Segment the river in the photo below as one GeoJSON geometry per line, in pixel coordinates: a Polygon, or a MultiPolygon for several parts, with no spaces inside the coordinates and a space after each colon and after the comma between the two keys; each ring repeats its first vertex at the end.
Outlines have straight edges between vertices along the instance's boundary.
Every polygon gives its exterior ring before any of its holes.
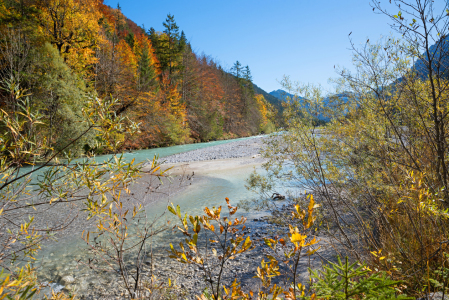
{"type": "MultiPolygon", "coordinates": [[[[151,220],[163,215],[163,217],[158,219],[156,226],[164,224],[169,220],[176,221],[166,211],[167,204],[172,203],[181,207],[182,212],[187,212],[192,215],[200,214],[205,206],[212,207],[226,204],[224,198],[227,197],[231,199],[232,204],[237,204],[242,200],[257,196],[245,188],[245,181],[254,169],[254,165],[248,164],[229,170],[216,171],[212,170],[202,175],[200,180],[182,191],[166,199],[149,204],[146,208],[147,217],[151,220]]],[[[61,238],[57,243],[49,244],[41,250],[36,266],[39,266],[39,278],[41,282],[49,282],[54,290],[60,290],[64,287],[72,289],[77,295],[82,295],[87,291],[103,286],[113,285],[116,278],[107,272],[93,272],[85,263],[90,255],[87,250],[86,244],[79,235],[61,238]],[[68,287],[64,280],[68,276],[72,277],[75,281],[68,287]]],[[[231,142],[236,140],[212,142],[136,151],[124,154],[125,160],[135,159],[135,162],[143,162],[158,154],[160,158],[174,154],[231,142]]],[[[166,231],[154,238],[152,242],[155,249],[160,252],[168,250],[169,242],[178,243],[183,236],[170,231],[166,231]]],[[[265,214],[261,213],[239,211],[238,216],[245,215],[250,221],[265,214]]],[[[111,156],[100,156],[95,159],[99,161],[107,159],[111,156]]]]}

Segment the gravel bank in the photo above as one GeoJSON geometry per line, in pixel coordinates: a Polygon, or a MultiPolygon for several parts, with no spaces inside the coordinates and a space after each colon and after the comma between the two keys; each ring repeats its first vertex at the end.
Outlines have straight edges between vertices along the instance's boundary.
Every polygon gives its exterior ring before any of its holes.
{"type": "MultiPolygon", "coordinates": [[[[279,210],[272,216],[266,216],[248,220],[247,227],[244,231],[245,235],[250,237],[253,242],[254,249],[236,257],[226,263],[222,279],[224,284],[229,287],[235,278],[241,284],[242,288],[246,293],[250,290],[257,291],[260,287],[260,280],[254,277],[262,260],[267,260],[266,255],[274,255],[280,260],[280,271],[288,276],[280,276],[272,278],[273,282],[284,287],[289,287],[289,278],[291,274],[286,265],[282,263],[283,253],[279,249],[276,255],[264,242],[264,238],[284,237],[289,230],[288,224],[295,226],[299,225],[290,218],[293,207],[279,204],[279,210]]],[[[216,281],[220,269],[216,260],[213,256],[209,256],[206,268],[179,263],[168,257],[165,247],[161,246],[156,248],[153,260],[149,258],[145,262],[146,266],[142,275],[149,278],[154,274],[160,283],[167,283],[169,279],[177,284],[171,290],[175,299],[181,299],[194,300],[209,285],[205,277],[205,269],[211,270],[216,281]],[[153,272],[150,271],[153,266],[153,272]]],[[[89,283],[89,289],[79,296],[81,300],[108,299],[123,299],[129,295],[123,287],[120,280],[117,276],[103,276],[99,273],[97,278],[101,278],[101,282],[89,283]]],[[[316,247],[321,246],[316,255],[310,258],[306,256],[302,257],[299,263],[298,276],[298,282],[307,283],[309,278],[308,267],[317,268],[322,265],[320,258],[332,259],[336,251],[330,245],[328,237],[320,231],[316,231],[316,238],[320,241],[316,247]]],[[[80,286],[81,279],[75,277],[75,282],[71,287],[80,286]]],[[[202,244],[200,250],[203,254],[205,250],[202,244]]],[[[180,248],[174,243],[176,249],[180,248]]],[[[170,241],[174,241],[173,236],[170,241]]],[[[64,291],[68,291],[66,286],[64,291]]]]}
{"type": "MultiPolygon", "coordinates": [[[[57,287],[73,294],[77,294],[82,299],[123,299],[126,293],[115,274],[108,273],[96,273],[77,261],[83,259],[84,254],[80,253],[71,262],[68,256],[61,265],[61,260],[54,259],[51,255],[45,258],[46,270],[40,279],[52,283],[57,287]],[[73,282],[68,282],[67,278],[73,279],[73,282]]],[[[218,170],[236,168],[244,164],[260,164],[263,160],[260,156],[265,136],[260,136],[187,152],[166,157],[161,160],[167,167],[171,164],[179,166],[183,171],[176,175],[188,175],[195,171],[195,183],[202,179],[201,172],[197,172],[196,169],[207,170],[218,170]]],[[[149,260],[145,275],[150,275],[149,266],[154,262],[155,274],[165,283],[169,277],[180,284],[178,292],[187,295],[186,299],[195,299],[194,295],[202,290],[206,285],[201,275],[202,271],[191,267],[187,267],[167,258],[166,249],[162,245],[160,249],[155,249],[155,261],[149,260]]],[[[145,180],[140,180],[140,184],[134,185],[128,200],[130,206],[137,202],[151,209],[148,205],[156,201],[163,201],[175,193],[181,193],[190,182],[175,183],[181,177],[174,177],[175,181],[171,184],[165,184],[155,193],[148,193],[148,186],[155,186],[145,180]]],[[[255,287],[258,282],[253,278],[254,272],[263,257],[266,247],[261,245],[259,249],[241,257],[228,266],[228,272],[224,279],[229,285],[235,277],[241,279],[245,287],[255,287]]],[[[274,234],[272,223],[260,222],[249,222],[247,232],[262,244],[261,237],[274,234]]],[[[85,216],[81,215],[73,221],[70,227],[62,233],[63,236],[79,235],[81,231],[93,225],[86,223],[85,216]]],[[[61,209],[55,209],[51,211],[44,213],[45,217],[38,219],[54,221],[67,218],[61,215],[61,209]]],[[[75,206],[72,213],[80,211],[75,206]]],[[[128,263],[132,264],[131,259],[128,263]]]]}
{"type": "Polygon", "coordinates": [[[224,159],[248,157],[259,155],[264,145],[263,143],[267,136],[258,136],[233,142],[190,151],[165,157],[161,160],[165,163],[169,164],[198,161],[224,159]]]}

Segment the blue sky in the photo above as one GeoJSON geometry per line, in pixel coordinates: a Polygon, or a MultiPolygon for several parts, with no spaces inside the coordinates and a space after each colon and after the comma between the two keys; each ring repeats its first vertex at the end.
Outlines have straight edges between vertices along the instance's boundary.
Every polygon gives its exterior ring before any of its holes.
{"type": "MultiPolygon", "coordinates": [[[[204,53],[219,61],[224,68],[230,68],[236,60],[251,68],[254,83],[268,92],[282,87],[278,82],[284,75],[289,75],[291,79],[305,83],[322,84],[325,89],[331,90],[332,86],[328,82],[329,77],[337,77],[333,65],[351,67],[351,54],[348,34],[352,32],[351,37],[356,45],[363,43],[368,39],[374,41],[391,33],[387,17],[375,14],[369,4],[369,0],[277,0],[172,0],[168,1],[122,0],[120,5],[124,14],[139,25],[144,24],[147,29],[153,26],[158,32],[163,30],[162,24],[168,13],[173,14],[178,25],[185,33],[195,52],[204,53]]],[[[116,7],[117,1],[105,0],[105,4],[116,7]]]]}

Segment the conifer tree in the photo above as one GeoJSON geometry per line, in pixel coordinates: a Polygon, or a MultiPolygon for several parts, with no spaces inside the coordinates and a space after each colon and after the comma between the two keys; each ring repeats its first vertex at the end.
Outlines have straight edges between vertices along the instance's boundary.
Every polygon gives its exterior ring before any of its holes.
{"type": "Polygon", "coordinates": [[[129,32],[127,36],[125,38],[126,41],[132,49],[134,47],[135,39],[134,34],[131,32],[129,32]]]}
{"type": "Polygon", "coordinates": [[[179,51],[182,52],[185,50],[187,42],[187,39],[185,35],[184,31],[182,31],[181,34],[179,41],[179,51]]]}
{"type": "Polygon", "coordinates": [[[150,54],[148,47],[143,47],[142,52],[138,64],[139,87],[139,90],[146,92],[153,90],[156,86],[156,71],[151,64],[150,54]]]}
{"type": "Polygon", "coordinates": [[[163,50],[166,55],[167,55],[165,63],[167,68],[169,72],[170,77],[177,67],[174,65],[177,57],[179,53],[179,43],[180,39],[179,32],[179,28],[176,23],[172,14],[168,14],[165,22],[162,23],[165,28],[164,32],[167,36],[169,42],[164,45],[165,46],[163,50]]]}
{"type": "Polygon", "coordinates": [[[241,63],[237,60],[234,65],[231,69],[231,74],[233,74],[237,79],[241,78],[242,74],[242,67],[241,63]]]}
{"type": "Polygon", "coordinates": [[[249,83],[253,82],[252,81],[252,77],[251,72],[248,65],[244,68],[243,73],[243,78],[249,83]]]}
{"type": "Polygon", "coordinates": [[[147,32],[148,36],[149,34],[150,39],[156,38],[157,36],[156,37],[156,32],[154,28],[152,26],[147,32]]]}

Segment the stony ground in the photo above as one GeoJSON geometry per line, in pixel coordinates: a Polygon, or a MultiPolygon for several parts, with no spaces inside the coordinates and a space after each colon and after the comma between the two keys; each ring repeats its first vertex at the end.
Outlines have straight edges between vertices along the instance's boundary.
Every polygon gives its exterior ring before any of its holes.
{"type": "MultiPolygon", "coordinates": [[[[266,255],[278,255],[279,259],[281,272],[291,278],[289,271],[282,261],[282,251],[275,253],[264,242],[264,238],[284,237],[288,231],[288,224],[299,226],[290,219],[292,208],[281,204],[275,217],[265,217],[249,220],[247,229],[243,232],[250,237],[254,244],[254,249],[239,256],[227,263],[224,270],[223,283],[229,287],[236,278],[240,282],[243,290],[247,292],[251,290],[255,292],[260,289],[260,280],[254,277],[262,260],[267,261],[266,255]],[[280,218],[286,222],[279,222],[280,218]]],[[[182,264],[168,257],[167,249],[160,248],[154,256],[146,261],[145,275],[149,277],[152,273],[160,282],[167,285],[169,279],[176,284],[169,290],[175,298],[184,299],[196,299],[196,295],[200,295],[203,290],[211,285],[205,279],[205,270],[210,269],[216,273],[219,269],[215,263],[209,262],[204,268],[200,266],[182,264]]],[[[119,283],[119,279],[114,276],[103,280],[101,284],[91,285],[88,292],[80,298],[84,299],[123,299],[128,293],[119,283]]],[[[326,247],[326,238],[318,232],[317,235],[320,240],[319,244],[322,248],[318,251],[318,255],[311,257],[304,256],[300,261],[299,282],[308,283],[308,267],[317,268],[322,264],[320,258],[333,259],[334,252],[331,247],[326,247]]],[[[273,282],[288,287],[285,276],[273,278],[273,282]]],[[[214,280],[218,279],[215,275],[214,280]]]]}
{"type": "Polygon", "coordinates": [[[258,136],[250,138],[228,143],[195,150],[169,156],[162,159],[163,162],[168,164],[175,163],[199,161],[246,157],[259,155],[261,149],[262,149],[265,136],[258,136]]]}
{"type": "MultiPolygon", "coordinates": [[[[279,220],[288,221],[292,207],[283,206],[279,201],[279,208],[274,219],[266,217],[248,220],[245,232],[254,242],[255,249],[237,257],[226,265],[223,279],[225,284],[229,286],[235,278],[242,283],[243,290],[247,291],[251,290],[255,291],[259,290],[260,281],[254,277],[258,266],[267,254],[273,254],[263,239],[284,236],[288,230],[288,222],[279,222],[279,220]]],[[[79,271],[70,273],[68,268],[57,263],[45,279],[52,282],[52,286],[60,289],[70,294],[76,294],[82,299],[123,299],[129,296],[121,283],[121,278],[116,273],[97,270],[91,270],[79,264],[79,271]]],[[[171,294],[176,298],[183,299],[195,299],[209,284],[204,278],[205,268],[197,266],[182,264],[168,257],[166,245],[158,248],[155,247],[153,256],[145,261],[143,276],[149,279],[154,276],[159,283],[167,285],[169,281],[176,284],[169,289],[163,291],[171,294]]],[[[164,158],[165,163],[176,163],[223,159],[247,157],[259,157],[263,144],[264,137],[256,137],[170,156],[164,158]]],[[[307,270],[309,266],[315,267],[320,265],[320,259],[309,260],[306,256],[301,262],[300,282],[305,282],[308,274],[307,270]]],[[[334,252],[324,247],[319,252],[322,257],[331,257],[334,252]]],[[[285,286],[285,277],[274,278],[274,281],[285,286]]],[[[215,263],[209,263],[205,269],[217,271],[215,263]]],[[[180,239],[168,238],[167,243],[180,239]]],[[[325,238],[321,236],[321,244],[324,245],[325,238]]],[[[286,267],[281,265],[281,270],[287,272],[286,267]]],[[[133,264],[132,258],[125,263],[133,264]]],[[[84,258],[81,253],[79,259],[84,258]]],[[[73,266],[69,269],[73,270],[73,266]]]]}
{"type": "MultiPolygon", "coordinates": [[[[43,282],[49,282],[52,288],[80,296],[86,299],[97,299],[101,297],[108,299],[116,297],[120,300],[125,292],[117,283],[120,279],[116,275],[105,272],[98,274],[84,265],[76,262],[69,262],[69,258],[63,258],[65,262],[62,266],[60,261],[49,258],[44,259],[46,271],[39,276],[43,282]]],[[[170,156],[163,159],[164,163],[174,163],[245,157],[257,157],[263,144],[263,137],[255,137],[170,156]]],[[[68,210],[65,205],[55,205],[47,210],[36,212],[36,224],[50,226],[63,224],[70,218],[70,225],[57,234],[58,238],[80,235],[82,231],[93,227],[93,222],[86,223],[86,215],[75,205],[68,210]]],[[[145,206],[155,201],[161,201],[171,194],[182,192],[183,188],[190,184],[189,180],[177,183],[177,178],[170,184],[164,184],[155,192],[150,192],[148,188],[157,186],[158,183],[153,183],[143,178],[139,184],[133,186],[131,195],[127,196],[125,202],[130,204],[139,203],[145,206]]],[[[166,261],[166,249],[163,249],[162,253],[154,266],[155,274],[166,281],[174,273],[178,283],[187,279],[179,288],[187,293],[193,289],[202,290],[200,286],[193,285],[197,280],[189,280],[197,275],[190,274],[190,268],[178,268],[178,263],[171,261],[166,261]],[[181,276],[184,271],[188,271],[187,277],[181,276]]],[[[80,253],[74,260],[82,261],[84,254],[80,253]]],[[[201,177],[195,176],[195,183],[200,181],[201,177]]]]}

